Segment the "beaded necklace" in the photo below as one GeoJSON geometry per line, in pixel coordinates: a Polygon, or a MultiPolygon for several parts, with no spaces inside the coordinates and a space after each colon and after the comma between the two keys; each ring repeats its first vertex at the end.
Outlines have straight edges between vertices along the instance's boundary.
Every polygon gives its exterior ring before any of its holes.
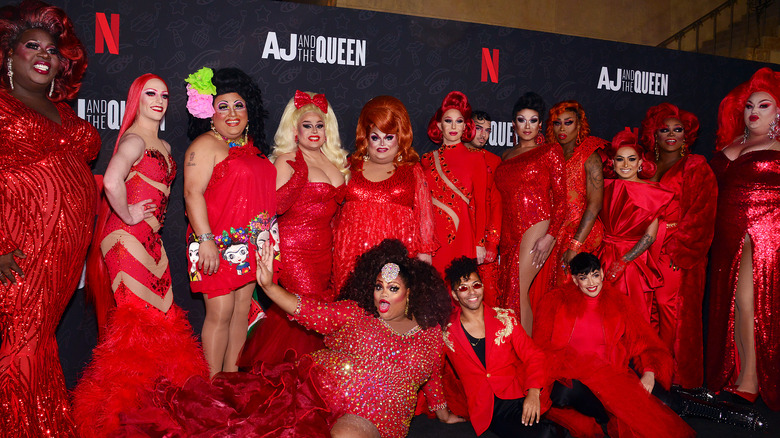
{"type": "Polygon", "coordinates": [[[214,134],[217,138],[221,138],[228,146],[229,148],[238,147],[244,146],[248,141],[248,129],[245,129],[243,136],[236,139],[228,139],[227,137],[223,136],[212,126],[211,129],[214,134]]]}

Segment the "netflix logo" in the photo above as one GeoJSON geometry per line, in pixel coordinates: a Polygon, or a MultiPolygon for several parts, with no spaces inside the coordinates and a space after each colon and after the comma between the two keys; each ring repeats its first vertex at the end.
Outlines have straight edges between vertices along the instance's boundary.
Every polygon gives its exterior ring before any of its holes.
{"type": "Polygon", "coordinates": [[[120,14],[110,14],[110,24],[106,14],[99,12],[95,14],[96,18],[95,31],[95,54],[103,53],[107,47],[109,53],[114,54],[119,54],[119,38],[120,18],[120,14]]]}
{"type": "Polygon", "coordinates": [[[489,82],[498,83],[499,59],[499,49],[492,49],[492,55],[489,48],[482,47],[481,74],[481,82],[489,82]]]}

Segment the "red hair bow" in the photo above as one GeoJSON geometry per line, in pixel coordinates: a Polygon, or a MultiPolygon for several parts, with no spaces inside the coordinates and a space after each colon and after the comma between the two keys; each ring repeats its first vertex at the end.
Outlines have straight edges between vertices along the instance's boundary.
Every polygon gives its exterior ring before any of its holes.
{"type": "Polygon", "coordinates": [[[294,104],[297,110],[308,104],[312,104],[319,108],[322,112],[326,114],[327,112],[328,103],[326,97],[322,93],[314,95],[313,98],[306,93],[297,89],[294,97],[294,104]]]}

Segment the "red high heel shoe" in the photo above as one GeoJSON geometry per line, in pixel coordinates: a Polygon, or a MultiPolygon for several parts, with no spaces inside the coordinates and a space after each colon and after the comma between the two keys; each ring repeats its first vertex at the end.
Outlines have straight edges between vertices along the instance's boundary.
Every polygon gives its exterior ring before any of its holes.
{"type": "Polygon", "coordinates": [[[754,393],[743,391],[738,390],[738,385],[729,385],[723,388],[724,391],[728,392],[734,396],[742,399],[751,404],[755,403],[759,393],[754,393]]]}

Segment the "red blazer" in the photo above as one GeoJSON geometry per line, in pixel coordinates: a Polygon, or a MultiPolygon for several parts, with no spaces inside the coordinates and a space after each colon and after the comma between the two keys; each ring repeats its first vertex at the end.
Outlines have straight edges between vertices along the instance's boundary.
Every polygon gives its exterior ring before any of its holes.
{"type": "MultiPolygon", "coordinates": [[[[515,399],[524,397],[529,388],[542,388],[545,379],[544,364],[544,355],[520,326],[514,311],[492,307],[484,307],[486,358],[487,368],[483,365],[474,352],[465,334],[460,322],[461,308],[455,311],[444,333],[445,351],[463,385],[466,394],[469,416],[477,435],[482,434],[490,425],[493,413],[494,396],[504,399],[515,399]]],[[[541,397],[542,413],[550,406],[549,396],[541,397]]]]}

